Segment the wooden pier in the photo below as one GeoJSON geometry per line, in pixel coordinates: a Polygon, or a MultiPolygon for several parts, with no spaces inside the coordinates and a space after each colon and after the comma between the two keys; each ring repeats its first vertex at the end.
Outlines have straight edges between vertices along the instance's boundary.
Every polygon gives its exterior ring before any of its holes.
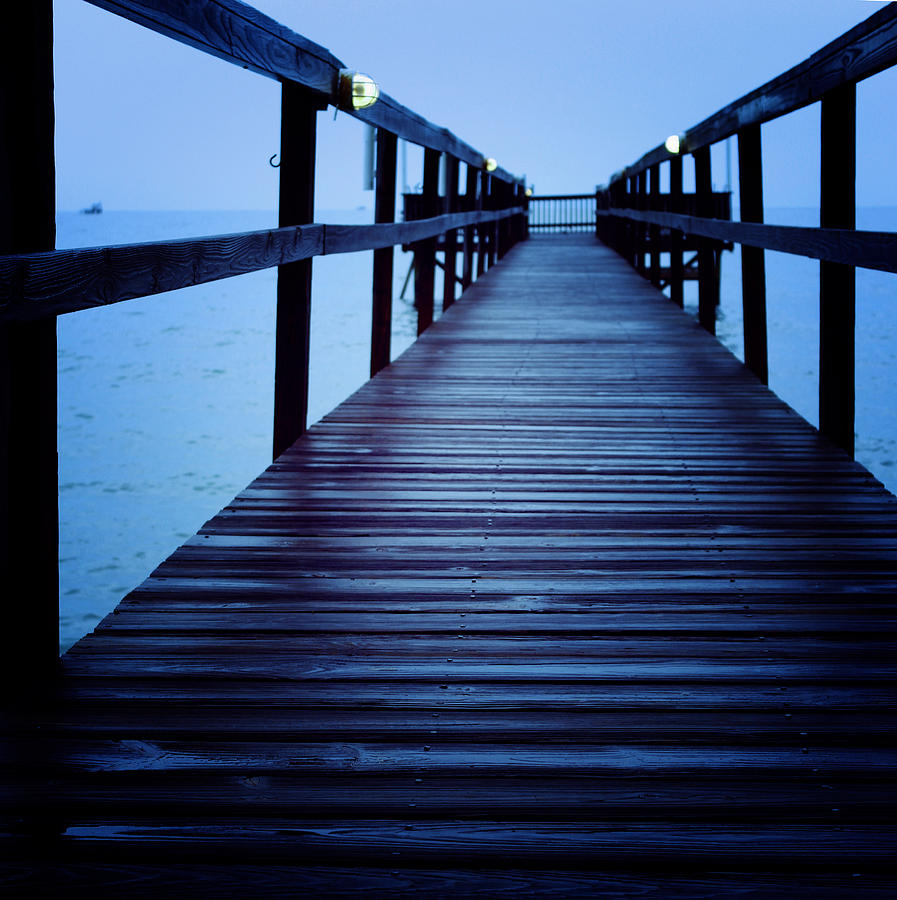
{"type": "Polygon", "coordinates": [[[163,889],[189,868],[198,884],[295,885],[299,893],[552,890],[559,896],[698,889],[714,896],[822,895],[881,889],[895,849],[894,772],[897,499],[779,400],[709,335],[591,236],[551,236],[520,244],[400,358],[318,424],[168,560],[63,659],[62,702],[47,711],[21,758],[25,811],[61,830],[31,850],[46,853],[38,872],[163,889]]]}
{"type": "Polygon", "coordinates": [[[53,251],[51,2],[21,5],[28,38],[8,47],[0,117],[0,172],[13,187],[0,197],[0,488],[4,585],[25,585],[7,610],[0,815],[0,883],[6,895],[317,897],[894,897],[895,875],[897,500],[853,459],[853,266],[897,272],[897,235],[854,230],[854,85],[897,61],[897,5],[888,6],[802,63],[624,169],[594,195],[545,196],[530,238],[524,181],[384,94],[373,107],[353,107],[354,76],[333,54],[236,0],[91,0],[115,13],[283,83],[280,227],[271,231],[69,251],[53,251]],[[56,657],[55,316],[274,266],[279,267],[272,464],[59,661],[56,657]],[[373,249],[371,382],[306,430],[311,257],[373,249]],[[821,433],[766,388],[765,248],[821,259],[821,433]],[[822,228],[763,225],[760,124],[819,100],[823,110],[822,228]],[[315,118],[328,103],[376,127],[376,222],[362,227],[314,224],[315,118]],[[743,243],[746,366],[713,338],[720,255],[730,241],[743,243]],[[390,363],[393,246],[412,248],[419,341],[390,363]],[[730,222],[729,196],[712,191],[709,146],[738,135],[742,222],[730,222]],[[422,192],[395,223],[397,139],[424,146],[422,192]],[[686,280],[699,281],[698,321],[680,309],[686,280]],[[695,191],[683,190],[683,154],[695,157],[695,191]],[[441,317],[435,301],[436,265],[445,273],[441,317]],[[669,165],[669,192],[660,192],[660,165],[669,165]]]}

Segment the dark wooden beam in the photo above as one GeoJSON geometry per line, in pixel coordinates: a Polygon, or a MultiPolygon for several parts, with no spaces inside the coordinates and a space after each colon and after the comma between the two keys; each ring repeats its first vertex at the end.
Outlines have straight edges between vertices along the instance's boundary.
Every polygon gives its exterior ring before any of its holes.
{"type": "MultiPolygon", "coordinates": [[[[436,238],[432,236],[416,243],[414,249],[414,281],[415,303],[418,317],[417,332],[419,336],[432,323],[434,310],[435,266],[436,238]]],[[[427,148],[424,153],[423,196],[423,207],[426,217],[437,214],[438,198],[439,152],[427,148]]]]}
{"type": "Polygon", "coordinates": [[[663,212],[638,211],[625,208],[612,207],[606,210],[599,210],[599,216],[639,222],[654,222],[666,228],[677,229],[691,235],[711,238],[721,242],[732,242],[841,264],[897,273],[897,235],[893,232],[877,232],[846,229],[787,226],[738,222],[663,212]]]}
{"type": "MultiPolygon", "coordinates": [[[[451,228],[445,235],[444,285],[443,292],[443,311],[454,303],[457,260],[457,230],[451,228]]],[[[446,192],[444,200],[444,214],[451,214],[457,211],[459,207],[459,161],[448,154],[445,158],[445,176],[446,192]]]]}
{"type": "MultiPolygon", "coordinates": [[[[741,250],[743,323],[745,363],[758,377],[764,385],[768,383],[765,261],[763,249],[744,245],[741,250]]],[[[743,222],[763,223],[764,219],[762,173],[762,154],[760,124],[753,124],[741,130],[738,135],[740,217],[743,222]]]]}
{"type": "MultiPolygon", "coordinates": [[[[4,696],[11,703],[27,703],[50,684],[57,669],[59,650],[57,399],[56,321],[52,318],[44,321],[0,324],[0,549],[2,568],[4,630],[7,636],[3,659],[4,696]]],[[[51,0],[37,0],[17,6],[15,27],[5,30],[0,65],[0,253],[27,253],[52,250],[55,245],[54,90],[53,77],[53,6],[51,0]]]]}
{"type": "MultiPolygon", "coordinates": [[[[640,224],[635,227],[637,232],[636,241],[636,269],[642,276],[647,276],[647,226],[640,224]]],[[[646,210],[647,188],[647,171],[638,174],[636,180],[637,188],[635,201],[639,210],[646,210]]]]}
{"type": "MultiPolygon", "coordinates": [[[[820,266],[820,344],[819,413],[820,431],[841,447],[852,457],[854,453],[855,367],[855,271],[853,266],[823,261],[820,266]]],[[[856,90],[854,84],[847,84],[826,95],[822,102],[821,119],[821,192],[820,225],[824,228],[853,229],[855,225],[856,137],[856,90]]]]}
{"type": "MultiPolygon", "coordinates": [[[[474,245],[476,230],[474,226],[469,226],[464,229],[464,258],[462,274],[462,293],[472,284],[474,273],[474,245]]],[[[465,210],[472,211],[476,208],[477,201],[479,178],[479,170],[468,164],[466,172],[465,201],[465,210]]]]}
{"type": "MultiPolygon", "coordinates": [[[[370,373],[372,377],[382,369],[389,365],[391,349],[391,319],[393,292],[394,248],[390,246],[374,250],[372,300],[372,329],[370,373]]],[[[388,224],[395,222],[396,190],[397,136],[381,128],[377,130],[376,143],[375,222],[388,224]]]]}
{"type": "Polygon", "coordinates": [[[577,200],[594,200],[595,194],[567,194],[563,195],[534,195],[528,198],[530,202],[548,201],[551,200],[570,201],[577,200]]]}
{"type": "MultiPolygon", "coordinates": [[[[273,458],[276,459],[305,432],[307,421],[310,320],[312,267],[311,258],[281,265],[278,269],[273,442],[273,458]]],[[[279,222],[281,226],[303,225],[314,221],[314,205],[316,119],[319,103],[308,91],[291,82],[285,82],[282,87],[279,222]]]]}
{"type": "Polygon", "coordinates": [[[29,320],[89,309],[260,270],[321,254],[324,246],[324,226],[313,225],[202,238],[97,248],[81,248],[45,253],[0,257],[0,292],[7,301],[0,309],[0,320],[29,320]]]}
{"type": "MultiPolygon", "coordinates": [[[[684,273],[683,266],[684,236],[682,232],[671,228],[670,233],[671,246],[670,251],[670,279],[671,300],[681,309],[684,305],[684,273]]],[[[681,155],[676,155],[670,159],[670,198],[671,206],[674,210],[681,203],[683,194],[683,160],[681,155]]]]}
{"type": "MultiPolygon", "coordinates": [[[[650,281],[657,287],[660,283],[660,227],[652,224],[649,231],[650,245],[650,281]]],[[[649,208],[656,209],[660,199],[660,177],[659,164],[655,164],[649,169],[650,183],[649,208]]]]}
{"type": "MultiPolygon", "coordinates": [[[[497,254],[498,232],[497,223],[493,222],[486,225],[485,229],[487,233],[486,252],[487,267],[492,268],[495,264],[497,260],[497,254]]],[[[488,193],[484,201],[488,210],[494,210],[498,208],[499,202],[500,183],[491,172],[488,182],[488,193]]]]}
{"type": "MultiPolygon", "coordinates": [[[[476,273],[478,278],[485,273],[487,260],[488,227],[480,224],[477,228],[477,254],[476,273]]],[[[488,199],[490,188],[490,175],[484,170],[480,170],[479,189],[476,202],[478,209],[485,211],[488,207],[488,199]]]]}
{"type": "Polygon", "coordinates": [[[472,223],[488,224],[517,214],[517,209],[462,212],[391,224],[375,225],[335,225],[315,226],[323,229],[324,237],[323,255],[372,249],[399,244],[407,245],[444,234],[447,230],[460,228],[472,223]]]}
{"type": "MultiPolygon", "coordinates": [[[[714,250],[711,244],[704,242],[699,249],[699,312],[698,317],[701,325],[712,334],[715,334],[716,308],[718,304],[719,283],[714,250]]],[[[701,216],[707,216],[711,210],[709,205],[712,191],[710,147],[705,147],[694,153],[696,190],[701,216]]]]}
{"type": "Polygon", "coordinates": [[[319,255],[362,251],[409,243],[498,216],[519,214],[523,207],[505,212],[471,211],[400,223],[371,225],[305,225],[231,235],[96,248],[81,248],[41,253],[0,256],[0,321],[29,321],[102,306],[269,268],[319,255]]]}

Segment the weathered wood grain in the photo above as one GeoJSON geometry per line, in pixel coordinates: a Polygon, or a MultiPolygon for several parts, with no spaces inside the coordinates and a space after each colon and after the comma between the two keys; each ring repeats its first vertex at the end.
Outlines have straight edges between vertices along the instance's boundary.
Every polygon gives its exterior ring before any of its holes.
{"type": "Polygon", "coordinates": [[[870,474],[796,415],[702,329],[608,249],[586,236],[538,236],[517,245],[393,363],[315,426],[192,537],[65,656],[59,702],[16,731],[10,772],[22,788],[7,795],[3,814],[56,822],[66,833],[37,867],[35,843],[16,844],[16,871],[72,873],[87,884],[133,876],[151,885],[217,884],[223,857],[244,873],[265,865],[267,885],[294,876],[320,894],[393,889],[385,873],[401,863],[402,885],[498,895],[508,887],[567,895],[768,896],[848,888],[859,897],[893,894],[895,732],[897,503],[870,474]]]}
{"type": "MultiPolygon", "coordinates": [[[[274,402],[272,458],[276,459],[306,430],[308,401],[312,291],[312,264],[309,258],[281,262],[277,271],[275,345],[274,402]]],[[[299,228],[293,233],[301,239],[302,229],[314,221],[317,117],[318,109],[309,92],[289,81],[282,84],[281,125],[281,151],[278,220],[280,228],[299,228]]]]}
{"type": "Polygon", "coordinates": [[[26,321],[53,316],[151,295],[323,255],[389,247],[443,233],[452,228],[518,214],[519,208],[504,210],[455,213],[412,222],[366,225],[308,225],[229,235],[111,247],[85,248],[0,257],[0,320],[26,321]]]}
{"type": "Polygon", "coordinates": [[[599,217],[608,216],[655,224],[704,237],[813,258],[829,262],[897,273],[897,233],[833,228],[821,228],[728,221],[654,211],[614,208],[598,211],[599,217]]]}
{"type": "MultiPolygon", "coordinates": [[[[4,703],[27,702],[54,676],[58,655],[58,471],[56,425],[57,405],[57,344],[55,319],[36,322],[0,322],[0,578],[5,585],[28,581],[32,599],[27,603],[3,603],[8,628],[20,637],[0,660],[0,676],[5,684],[4,703]]],[[[54,249],[56,232],[53,55],[53,5],[51,0],[36,0],[7,18],[0,57],[0,253],[30,253],[54,249]]]]}

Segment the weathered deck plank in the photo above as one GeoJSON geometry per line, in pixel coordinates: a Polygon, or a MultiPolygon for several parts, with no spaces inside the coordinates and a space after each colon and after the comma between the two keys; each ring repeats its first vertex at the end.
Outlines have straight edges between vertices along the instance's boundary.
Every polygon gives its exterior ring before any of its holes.
{"type": "Polygon", "coordinates": [[[818,435],[697,325],[589,236],[556,237],[520,244],[411,349],[316,426],[161,566],[65,658],[61,702],[40,715],[41,731],[24,736],[12,764],[24,792],[10,813],[42,820],[55,837],[13,842],[18,859],[5,870],[12,884],[38,889],[52,883],[119,885],[152,893],[190,884],[210,894],[410,895],[679,896],[893,896],[895,731],[897,503],[864,469],[818,435]]]}

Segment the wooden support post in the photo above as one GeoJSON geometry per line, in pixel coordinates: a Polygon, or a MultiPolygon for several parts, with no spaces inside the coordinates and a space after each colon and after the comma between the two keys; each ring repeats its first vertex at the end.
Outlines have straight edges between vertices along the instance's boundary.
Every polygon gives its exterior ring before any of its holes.
{"type": "MultiPolygon", "coordinates": [[[[641,275],[647,276],[647,225],[640,223],[636,223],[637,233],[637,257],[636,268],[641,275]]],[[[647,172],[643,171],[637,175],[637,190],[636,209],[645,210],[647,205],[647,172]]]]}
{"type": "MultiPolygon", "coordinates": [[[[414,277],[415,305],[418,315],[417,334],[420,335],[433,322],[434,302],[436,237],[417,242],[414,246],[414,277]]],[[[438,201],[439,151],[426,148],[424,156],[423,199],[423,217],[428,218],[438,214],[438,201]]]]}
{"type": "MultiPolygon", "coordinates": [[[[477,265],[476,269],[478,278],[483,275],[486,269],[488,234],[488,223],[477,225],[477,265]]],[[[485,170],[480,170],[480,188],[477,199],[477,209],[482,210],[488,208],[488,200],[491,177],[485,170]]]]}
{"type": "MultiPolygon", "coordinates": [[[[495,233],[496,237],[495,248],[495,257],[497,260],[502,258],[506,252],[507,248],[506,221],[503,219],[495,222],[495,233]]],[[[498,210],[504,209],[507,204],[507,184],[501,180],[495,182],[496,194],[495,208],[498,210]]]]}
{"type": "Polygon", "coordinates": [[[529,226],[530,222],[530,199],[526,192],[526,187],[521,185],[519,201],[524,210],[521,216],[521,240],[528,240],[530,237],[530,230],[529,226]]]}
{"type": "MultiPolygon", "coordinates": [[[[57,671],[59,651],[57,400],[56,318],[0,327],[0,543],[3,562],[1,579],[7,600],[3,605],[6,645],[3,654],[4,695],[11,704],[29,704],[48,687],[57,671]]],[[[55,249],[54,87],[53,82],[53,5],[51,0],[35,0],[18,6],[12,29],[4,41],[0,79],[0,253],[29,253],[55,249]]]]}
{"type": "Polygon", "coordinates": [[[602,220],[598,215],[598,211],[601,207],[601,202],[602,192],[596,187],[594,202],[595,206],[595,219],[594,232],[596,239],[601,240],[602,238],[602,220]]]}
{"type": "MultiPolygon", "coordinates": [[[[393,292],[394,248],[390,247],[373,250],[372,331],[370,373],[372,377],[389,364],[391,345],[391,319],[393,292]]],[[[395,222],[397,143],[396,135],[382,128],[377,128],[376,141],[375,223],[390,223],[395,222]]]]}
{"type": "MultiPolygon", "coordinates": [[[[715,334],[716,308],[718,304],[719,283],[715,252],[711,241],[700,238],[698,254],[699,276],[699,322],[710,334],[715,334]]],[[[706,217],[712,216],[712,188],[710,146],[706,146],[694,152],[698,215],[706,217]]]]}
{"type": "MultiPolygon", "coordinates": [[[[511,219],[502,219],[495,223],[498,233],[498,242],[496,245],[496,252],[498,259],[503,259],[505,255],[511,248],[511,237],[509,229],[511,224],[511,219]]],[[[507,209],[511,204],[511,186],[505,181],[498,182],[498,209],[507,209]]]]}
{"type": "MultiPolygon", "coordinates": [[[[275,367],[273,459],[277,458],[306,431],[307,418],[312,259],[306,259],[278,267],[275,367]]],[[[279,220],[280,227],[312,223],[314,218],[314,194],[317,102],[307,90],[292,82],[285,81],[282,85],[279,220]]]]}
{"type": "MultiPolygon", "coordinates": [[[[683,248],[685,240],[682,231],[670,230],[670,277],[671,299],[681,309],[684,305],[684,267],[683,248]]],[[[683,161],[681,155],[676,155],[670,159],[670,205],[673,212],[683,212],[682,206],[683,192],[683,161]]]]}
{"type": "MultiPolygon", "coordinates": [[[[458,235],[457,228],[447,231],[444,237],[445,246],[444,269],[443,312],[454,303],[457,262],[457,251],[456,247],[458,235]]],[[[446,174],[446,194],[444,200],[444,213],[453,213],[459,210],[459,160],[447,153],[445,158],[446,174]]]]}
{"type": "MultiPolygon", "coordinates": [[[[757,376],[763,384],[768,384],[765,259],[764,249],[741,245],[743,320],[745,363],[757,376]]],[[[763,223],[764,219],[762,177],[762,152],[760,124],[756,123],[741,129],[738,134],[740,217],[743,222],[763,223]]]]}
{"type": "MultiPolygon", "coordinates": [[[[853,266],[828,262],[820,262],[820,346],[819,411],[820,431],[853,457],[854,452],[855,379],[855,271],[853,266]]],[[[854,83],[841,85],[824,96],[821,105],[821,194],[820,227],[825,228],[855,229],[856,133],[856,89],[854,83]]]]}
{"type": "MultiPolygon", "coordinates": [[[[661,279],[660,272],[660,227],[656,225],[651,225],[649,230],[650,248],[650,279],[652,284],[659,287],[661,279]]],[[[649,209],[658,210],[660,203],[660,179],[659,164],[654,164],[650,169],[650,194],[649,209]]]]}
{"type": "MultiPolygon", "coordinates": [[[[615,218],[611,222],[610,234],[618,253],[631,264],[632,260],[631,234],[627,220],[615,218]]],[[[630,203],[629,192],[629,179],[623,178],[612,187],[608,202],[611,207],[628,208],[630,203]]]]}
{"type": "MultiPolygon", "coordinates": [[[[487,247],[487,262],[488,268],[492,268],[495,264],[497,260],[498,222],[494,221],[487,223],[488,236],[487,247]]],[[[490,176],[489,180],[488,209],[495,210],[499,207],[500,189],[500,185],[495,177],[490,176]]]]}
{"type": "MultiPolygon", "coordinates": [[[[627,237],[628,257],[631,265],[638,271],[638,259],[640,228],[639,223],[627,220],[624,226],[627,237]]],[[[633,209],[638,209],[638,176],[630,176],[627,180],[628,187],[626,208],[633,209]]]]}
{"type": "MultiPolygon", "coordinates": [[[[464,258],[462,278],[462,292],[468,289],[473,280],[475,226],[470,225],[464,228],[464,258]]],[[[464,205],[465,211],[473,211],[477,205],[477,195],[479,176],[479,170],[468,164],[466,172],[466,188],[464,205]]]]}

